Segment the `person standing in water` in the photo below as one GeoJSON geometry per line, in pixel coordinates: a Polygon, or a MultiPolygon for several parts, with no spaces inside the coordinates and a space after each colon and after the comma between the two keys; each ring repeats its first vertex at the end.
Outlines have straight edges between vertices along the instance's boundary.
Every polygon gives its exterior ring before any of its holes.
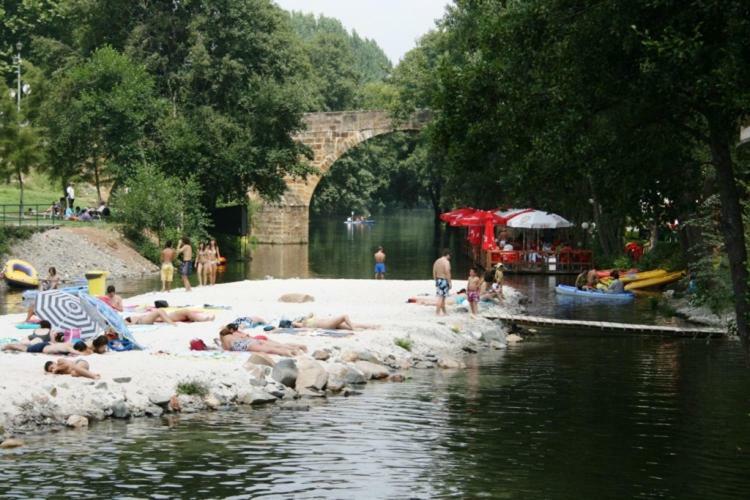
{"type": "Polygon", "coordinates": [[[172,285],[174,268],[173,264],[176,254],[175,250],[172,247],[172,241],[167,241],[164,248],[161,253],[161,272],[160,270],[162,286],[161,291],[169,292],[172,285]]]}
{"type": "Polygon", "coordinates": [[[213,264],[211,268],[210,277],[211,285],[215,285],[218,268],[220,264],[221,260],[221,256],[219,248],[217,243],[215,239],[211,239],[210,244],[210,248],[212,252],[213,258],[213,264]]]}
{"type": "Polygon", "coordinates": [[[181,256],[182,262],[180,266],[180,273],[185,291],[189,292],[192,291],[189,279],[192,269],[193,251],[188,237],[183,236],[178,243],[177,252],[181,256]]]}
{"type": "Polygon", "coordinates": [[[450,260],[451,254],[450,250],[444,249],[441,257],[436,260],[433,265],[433,279],[435,280],[437,301],[436,308],[436,315],[447,315],[445,304],[446,298],[449,294],[452,285],[450,260]]]}
{"type": "Polygon", "coordinates": [[[385,264],[386,256],[382,246],[379,246],[374,256],[375,264],[374,270],[375,274],[375,279],[384,279],[386,268],[385,264]]]}

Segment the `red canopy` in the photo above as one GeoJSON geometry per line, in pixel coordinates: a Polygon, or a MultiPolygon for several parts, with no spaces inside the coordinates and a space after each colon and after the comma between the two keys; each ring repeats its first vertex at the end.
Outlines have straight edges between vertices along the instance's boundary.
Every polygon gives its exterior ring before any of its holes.
{"type": "Polygon", "coordinates": [[[472,213],[476,212],[476,209],[467,207],[465,208],[461,208],[446,212],[440,215],[440,219],[444,222],[453,223],[455,219],[463,216],[472,214],[472,213]]]}

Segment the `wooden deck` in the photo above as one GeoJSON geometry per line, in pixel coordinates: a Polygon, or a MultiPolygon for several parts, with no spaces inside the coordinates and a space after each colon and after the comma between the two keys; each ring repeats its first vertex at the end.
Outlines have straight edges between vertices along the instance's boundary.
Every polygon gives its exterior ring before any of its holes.
{"type": "Polygon", "coordinates": [[[562,330],[569,333],[596,335],[639,335],[696,338],[720,338],[726,336],[726,331],[720,328],[708,327],[692,327],[686,328],[674,326],[650,325],[622,323],[578,320],[570,320],[536,316],[514,315],[485,316],[487,319],[496,320],[517,325],[548,329],[562,330]]]}

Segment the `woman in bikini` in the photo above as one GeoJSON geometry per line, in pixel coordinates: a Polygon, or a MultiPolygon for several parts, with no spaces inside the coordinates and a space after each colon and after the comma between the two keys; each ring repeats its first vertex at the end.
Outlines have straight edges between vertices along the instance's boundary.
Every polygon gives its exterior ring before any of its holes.
{"type": "Polygon", "coordinates": [[[204,283],[207,285],[213,285],[212,277],[214,274],[214,269],[216,265],[216,253],[210,242],[206,242],[205,245],[204,275],[204,283]]]}
{"type": "Polygon", "coordinates": [[[283,344],[268,340],[258,339],[238,330],[235,325],[229,325],[220,331],[220,341],[222,348],[229,351],[250,352],[259,352],[269,354],[273,354],[290,357],[302,354],[307,351],[307,347],[302,345],[294,344],[283,344]]]}
{"type": "Polygon", "coordinates": [[[200,242],[196,254],[194,263],[199,282],[199,286],[203,286],[205,284],[204,277],[205,248],[204,242],[200,242]]]}
{"type": "Polygon", "coordinates": [[[332,330],[348,330],[353,331],[359,329],[368,329],[377,328],[375,325],[354,324],[346,314],[328,318],[317,318],[311,313],[305,317],[300,318],[292,322],[292,326],[295,328],[310,328],[332,330]]]}
{"type": "Polygon", "coordinates": [[[216,278],[220,257],[221,259],[219,248],[215,239],[211,239],[209,247],[211,249],[212,255],[212,264],[210,277],[212,286],[216,283],[216,278]]]}

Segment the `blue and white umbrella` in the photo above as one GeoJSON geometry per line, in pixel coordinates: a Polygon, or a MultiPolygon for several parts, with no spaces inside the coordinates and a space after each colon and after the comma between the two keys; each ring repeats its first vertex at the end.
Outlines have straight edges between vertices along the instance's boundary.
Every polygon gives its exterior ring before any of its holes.
{"type": "Polygon", "coordinates": [[[126,323],[114,309],[102,300],[91,296],[85,293],[79,293],[79,300],[81,305],[92,317],[96,317],[96,321],[102,323],[111,328],[119,334],[121,338],[127,339],[140,349],[132,334],[128,328],[126,323]]]}
{"type": "Polygon", "coordinates": [[[99,323],[81,304],[78,297],[60,290],[50,290],[37,293],[34,312],[42,319],[49,321],[54,328],[61,330],[71,330],[78,329],[81,333],[81,338],[87,338],[95,336],[102,329],[99,323]]]}

